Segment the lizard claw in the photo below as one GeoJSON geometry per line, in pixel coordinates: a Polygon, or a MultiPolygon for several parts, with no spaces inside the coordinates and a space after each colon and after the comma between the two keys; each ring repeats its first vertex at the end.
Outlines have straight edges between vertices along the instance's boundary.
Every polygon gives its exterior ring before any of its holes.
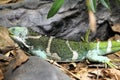
{"type": "Polygon", "coordinates": [[[115,65],[110,61],[106,62],[105,63],[111,68],[119,68],[115,65]]]}

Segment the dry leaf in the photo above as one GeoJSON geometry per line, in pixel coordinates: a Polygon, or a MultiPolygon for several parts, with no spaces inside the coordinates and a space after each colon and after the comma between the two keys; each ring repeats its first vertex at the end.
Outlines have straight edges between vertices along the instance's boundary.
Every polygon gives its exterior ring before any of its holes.
{"type": "Polygon", "coordinates": [[[88,76],[88,69],[86,68],[80,68],[82,69],[78,72],[77,73],[76,75],[81,78],[79,79],[81,80],[91,80],[88,76]]]}
{"type": "Polygon", "coordinates": [[[120,71],[116,69],[112,68],[114,69],[109,69],[105,70],[107,69],[102,70],[103,74],[113,80],[119,80],[120,78],[120,71]]]}
{"type": "Polygon", "coordinates": [[[6,4],[10,2],[11,1],[13,0],[0,0],[0,4],[6,4]]]}
{"type": "Polygon", "coordinates": [[[14,46],[15,46],[15,45],[14,41],[10,38],[9,34],[8,29],[4,27],[0,27],[0,49],[3,49],[7,47],[14,46]]]}
{"type": "Polygon", "coordinates": [[[4,79],[3,74],[1,69],[0,71],[0,80],[3,80],[4,79]]]}
{"type": "Polygon", "coordinates": [[[120,32],[120,23],[117,23],[113,25],[112,28],[113,31],[120,32]]]}
{"type": "Polygon", "coordinates": [[[25,53],[25,52],[20,49],[18,49],[14,52],[16,52],[15,60],[14,63],[15,61],[13,68],[15,68],[19,66],[23,63],[28,60],[28,57],[25,53]]]}
{"type": "Polygon", "coordinates": [[[22,0],[0,0],[0,4],[3,4],[14,3],[22,0]]]}
{"type": "MultiPolygon", "coordinates": [[[[1,69],[4,73],[5,72],[9,69],[12,69],[10,70],[17,68],[15,67],[19,66],[28,59],[28,57],[25,53],[25,52],[18,48],[16,48],[16,45],[9,35],[8,29],[5,27],[1,27],[0,25],[0,53],[1,51],[0,58],[0,71],[1,69]],[[8,53],[11,53],[8,55],[6,56],[4,55],[8,53]],[[12,54],[12,56],[10,55],[11,54],[12,54]]],[[[0,77],[2,78],[1,75],[0,77]]]]}

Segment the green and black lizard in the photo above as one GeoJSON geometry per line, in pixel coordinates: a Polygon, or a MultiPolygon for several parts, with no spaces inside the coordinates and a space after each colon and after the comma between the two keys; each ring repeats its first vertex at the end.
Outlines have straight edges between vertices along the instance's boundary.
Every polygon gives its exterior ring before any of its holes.
{"type": "Polygon", "coordinates": [[[120,42],[118,41],[111,41],[111,40],[100,42],[101,41],[95,42],[78,42],[66,40],[56,38],[51,36],[52,37],[43,36],[41,35],[37,36],[35,35],[39,33],[37,33],[28,29],[29,28],[23,27],[12,27],[8,29],[10,33],[12,38],[21,46],[21,48],[25,49],[26,47],[27,52],[32,53],[30,54],[34,55],[47,59],[47,58],[52,59],[54,59],[60,62],[60,61],[67,62],[77,61],[81,61],[86,58],[87,59],[92,62],[99,62],[106,63],[111,66],[115,66],[109,61],[112,61],[108,58],[109,57],[103,56],[110,53],[115,52],[120,50],[120,42]]]}

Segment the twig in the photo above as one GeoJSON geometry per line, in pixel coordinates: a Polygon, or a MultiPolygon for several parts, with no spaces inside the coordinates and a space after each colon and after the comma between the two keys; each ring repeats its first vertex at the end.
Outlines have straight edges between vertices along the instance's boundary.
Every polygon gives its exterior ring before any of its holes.
{"type": "Polygon", "coordinates": [[[64,71],[66,72],[75,78],[79,80],[80,80],[80,78],[68,70],[62,66],[60,65],[56,62],[52,60],[46,59],[47,61],[51,63],[60,68],[64,71]]]}

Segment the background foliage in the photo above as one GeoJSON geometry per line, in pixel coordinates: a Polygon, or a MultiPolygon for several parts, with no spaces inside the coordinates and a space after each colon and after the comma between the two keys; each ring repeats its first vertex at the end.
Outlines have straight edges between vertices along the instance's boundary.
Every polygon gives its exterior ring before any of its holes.
{"type": "MultiPolygon", "coordinates": [[[[110,4],[109,0],[86,0],[86,5],[90,11],[91,9],[92,12],[96,12],[97,4],[101,3],[103,6],[110,10],[110,4]]],[[[64,0],[55,0],[50,10],[49,11],[47,18],[50,18],[54,16],[58,11],[61,7],[64,2],[64,0]]],[[[115,0],[116,4],[120,4],[120,0],[115,0]]]]}

